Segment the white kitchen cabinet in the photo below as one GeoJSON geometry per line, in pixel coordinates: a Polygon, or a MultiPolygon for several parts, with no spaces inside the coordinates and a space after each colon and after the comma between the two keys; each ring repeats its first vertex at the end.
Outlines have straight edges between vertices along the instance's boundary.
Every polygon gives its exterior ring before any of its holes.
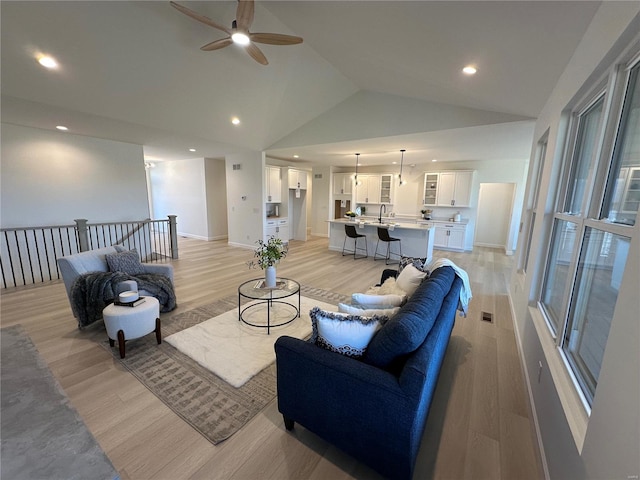
{"type": "Polygon", "coordinates": [[[334,195],[352,195],[353,191],[353,173],[335,173],[333,179],[334,177],[334,182],[333,191],[334,195]]]}
{"type": "Polygon", "coordinates": [[[278,220],[278,224],[276,234],[278,239],[279,237],[283,242],[288,243],[290,239],[290,232],[289,227],[288,220],[284,219],[286,220],[278,220]]]}
{"type": "Polygon", "coordinates": [[[307,172],[302,170],[292,169],[288,169],[288,189],[296,189],[307,190],[307,172]]]}
{"type": "Polygon", "coordinates": [[[450,172],[439,172],[437,184],[436,203],[437,206],[446,206],[465,207],[470,206],[471,198],[471,191],[474,171],[452,171],[450,172]]]}
{"type": "Polygon", "coordinates": [[[437,201],[437,193],[438,189],[439,173],[425,173],[424,181],[424,185],[423,206],[435,206],[437,201]]]}
{"type": "Polygon", "coordinates": [[[438,223],[434,222],[435,231],[434,234],[434,248],[450,249],[451,250],[464,251],[464,247],[466,232],[466,225],[454,223],[438,223]]]}
{"type": "Polygon", "coordinates": [[[361,204],[380,204],[381,183],[381,179],[380,175],[358,175],[358,182],[360,183],[355,186],[356,190],[356,203],[361,204]]]}
{"type": "Polygon", "coordinates": [[[265,166],[265,203],[281,203],[281,193],[282,189],[281,172],[281,168],[273,166],[265,166]]]}
{"type": "Polygon", "coordinates": [[[268,239],[272,237],[276,237],[277,231],[277,220],[267,220],[264,227],[264,236],[263,241],[268,241],[268,239]]]}
{"type": "Polygon", "coordinates": [[[264,236],[263,241],[267,242],[269,238],[273,237],[281,239],[283,242],[287,243],[289,240],[289,229],[288,220],[284,219],[270,219],[265,222],[264,231],[264,236]]]}
{"type": "Polygon", "coordinates": [[[393,203],[394,184],[393,179],[393,174],[381,174],[380,177],[380,204],[389,204],[393,203]]]}

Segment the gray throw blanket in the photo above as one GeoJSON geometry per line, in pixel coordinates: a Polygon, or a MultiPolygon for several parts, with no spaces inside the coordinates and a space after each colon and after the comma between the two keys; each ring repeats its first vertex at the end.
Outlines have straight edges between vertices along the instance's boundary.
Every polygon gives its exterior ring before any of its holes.
{"type": "Polygon", "coordinates": [[[73,310],[77,315],[79,328],[87,326],[102,318],[102,310],[117,298],[117,285],[126,280],[136,280],[139,290],[144,290],[159,300],[160,306],[160,312],[169,312],[176,308],[176,299],[172,283],[167,276],[158,274],[146,273],[133,276],[120,272],[89,272],[78,277],[74,282],[71,289],[71,298],[73,310]]]}

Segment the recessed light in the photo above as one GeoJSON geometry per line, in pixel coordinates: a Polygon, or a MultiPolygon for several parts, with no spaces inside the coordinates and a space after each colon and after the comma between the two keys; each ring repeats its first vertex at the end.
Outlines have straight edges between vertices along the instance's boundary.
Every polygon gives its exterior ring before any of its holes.
{"type": "Polygon", "coordinates": [[[240,123],[240,119],[238,117],[234,117],[231,119],[231,123],[234,125],[239,125],[240,123]]]}
{"type": "Polygon", "coordinates": [[[56,125],[56,129],[63,131],[68,131],[68,127],[62,125],[58,125],[57,127],[56,125]]]}
{"type": "Polygon", "coordinates": [[[465,66],[462,70],[466,75],[472,75],[476,73],[477,71],[477,70],[474,66],[468,65],[469,66],[465,66]]]}
{"type": "Polygon", "coordinates": [[[43,66],[50,69],[57,68],[58,64],[56,60],[52,57],[44,55],[42,55],[38,57],[38,62],[43,66]]]}
{"type": "Polygon", "coordinates": [[[294,153],[293,158],[297,158],[295,159],[299,158],[299,155],[295,154],[294,153]]]}
{"type": "Polygon", "coordinates": [[[392,161],[392,164],[395,164],[393,165],[397,164],[397,161],[392,161]]]}
{"type": "Polygon", "coordinates": [[[436,162],[439,160],[436,159],[432,159],[432,162],[436,162]]]}
{"type": "Polygon", "coordinates": [[[189,148],[189,151],[192,152],[196,152],[196,149],[194,148],[189,148]]]}

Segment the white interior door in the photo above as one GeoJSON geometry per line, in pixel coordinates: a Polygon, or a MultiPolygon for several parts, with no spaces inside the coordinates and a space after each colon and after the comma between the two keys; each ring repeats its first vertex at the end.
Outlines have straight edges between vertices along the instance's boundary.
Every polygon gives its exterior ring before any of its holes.
{"type": "Polygon", "coordinates": [[[478,211],[476,222],[474,245],[507,249],[508,238],[511,220],[516,183],[481,183],[479,192],[478,211]]]}

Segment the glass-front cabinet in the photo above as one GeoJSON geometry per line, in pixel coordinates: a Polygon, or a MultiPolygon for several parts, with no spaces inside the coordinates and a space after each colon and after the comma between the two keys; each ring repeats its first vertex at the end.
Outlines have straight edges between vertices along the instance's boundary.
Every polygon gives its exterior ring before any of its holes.
{"type": "Polygon", "coordinates": [[[393,180],[393,174],[382,174],[380,177],[380,203],[385,204],[392,204],[393,180]]]}
{"type": "Polygon", "coordinates": [[[444,172],[425,172],[423,206],[468,207],[471,205],[471,192],[472,188],[474,171],[448,171],[444,172]]]}
{"type": "Polygon", "coordinates": [[[426,207],[427,205],[434,206],[436,205],[439,174],[437,173],[425,173],[424,186],[424,190],[423,203],[426,207]]]}

